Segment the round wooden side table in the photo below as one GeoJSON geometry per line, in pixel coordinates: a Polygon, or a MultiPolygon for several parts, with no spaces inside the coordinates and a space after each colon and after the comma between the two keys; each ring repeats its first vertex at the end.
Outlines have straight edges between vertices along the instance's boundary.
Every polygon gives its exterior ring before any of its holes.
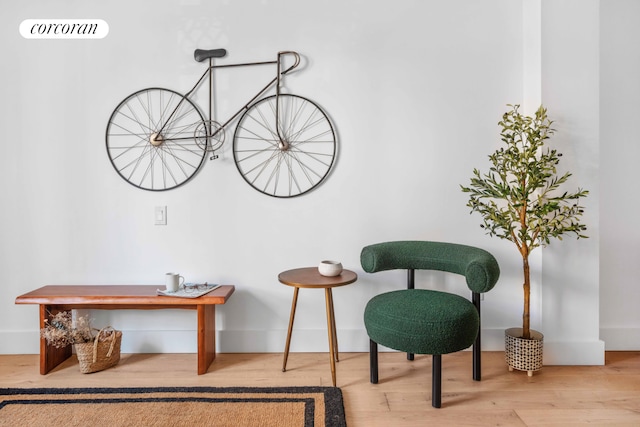
{"type": "Polygon", "coordinates": [[[286,344],[283,363],[283,372],[285,372],[290,347],[290,343],[293,327],[297,302],[298,294],[300,288],[308,288],[325,289],[325,295],[329,348],[333,386],[336,387],[336,377],[335,362],[339,361],[335,319],[332,292],[332,288],[351,284],[357,280],[357,274],[349,270],[343,270],[340,275],[330,277],[321,275],[318,271],[317,267],[306,267],[285,271],[279,274],[278,278],[280,282],[286,285],[294,287],[294,291],[289,322],[286,344]]]}

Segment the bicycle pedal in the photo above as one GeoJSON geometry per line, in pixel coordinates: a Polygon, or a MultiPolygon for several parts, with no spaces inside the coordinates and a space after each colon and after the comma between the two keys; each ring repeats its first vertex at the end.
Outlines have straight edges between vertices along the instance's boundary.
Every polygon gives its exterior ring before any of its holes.
{"type": "Polygon", "coordinates": [[[218,159],[219,156],[217,155],[212,155],[210,158],[210,160],[214,160],[218,159]]]}

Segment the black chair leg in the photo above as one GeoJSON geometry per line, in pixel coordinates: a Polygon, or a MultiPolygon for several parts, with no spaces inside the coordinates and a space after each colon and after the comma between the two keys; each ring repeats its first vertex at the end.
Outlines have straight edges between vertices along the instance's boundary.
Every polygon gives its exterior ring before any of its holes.
{"type": "MultiPolygon", "coordinates": [[[[408,269],[407,272],[407,289],[415,289],[415,269],[408,269]]],[[[412,353],[407,353],[407,360],[412,361],[414,360],[414,354],[412,353]]]]}
{"type": "MultiPolygon", "coordinates": [[[[479,326],[478,334],[475,341],[473,345],[473,379],[476,381],[481,381],[481,327],[479,326]]],[[[473,292],[472,295],[472,301],[477,310],[479,315],[481,311],[481,297],[479,293],[473,292]]]]}
{"type": "Polygon", "coordinates": [[[370,339],[370,382],[374,384],[378,384],[378,347],[377,343],[370,339]]]}
{"type": "Polygon", "coordinates": [[[432,406],[435,408],[441,408],[441,381],[442,383],[441,374],[441,355],[433,355],[432,358],[432,406]]]}

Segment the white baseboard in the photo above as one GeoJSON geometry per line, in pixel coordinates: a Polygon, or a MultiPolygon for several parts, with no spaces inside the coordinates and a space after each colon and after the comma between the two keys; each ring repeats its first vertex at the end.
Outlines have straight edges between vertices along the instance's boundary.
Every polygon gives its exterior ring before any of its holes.
{"type": "MultiPolygon", "coordinates": [[[[197,349],[197,339],[195,330],[172,330],[166,331],[154,330],[123,330],[121,353],[195,353],[197,349]]],[[[287,331],[283,329],[266,331],[256,330],[224,330],[216,332],[216,351],[223,353],[261,353],[284,352],[287,331]]],[[[38,332],[0,332],[0,354],[39,354],[39,337],[38,332]]],[[[325,352],[328,348],[328,337],[325,329],[307,330],[293,330],[290,348],[290,352],[325,352]]],[[[337,330],[339,352],[369,352],[369,340],[365,330],[337,330]]],[[[504,350],[504,338],[495,345],[486,346],[493,340],[486,340],[483,335],[483,350],[504,350]]],[[[381,347],[380,351],[391,351],[381,347]]]]}
{"type": "MultiPolygon", "coordinates": [[[[174,330],[168,331],[137,331],[127,330],[123,332],[121,347],[121,353],[193,353],[197,352],[197,340],[195,330],[190,330],[178,331],[174,330]]],[[[0,354],[38,354],[40,350],[40,345],[39,332],[0,332],[0,354]]]]}
{"type": "Polygon", "coordinates": [[[604,356],[605,346],[603,341],[599,340],[595,341],[575,342],[548,342],[544,340],[544,352],[543,365],[583,365],[587,366],[594,365],[604,365],[604,356]]]}
{"type": "MultiPolygon", "coordinates": [[[[148,330],[123,330],[121,353],[197,353],[197,339],[195,330],[152,331],[148,330]]],[[[224,330],[216,332],[216,351],[223,353],[276,353],[284,351],[287,330],[224,330]]],[[[544,365],[604,365],[604,341],[591,342],[544,342],[544,365]]],[[[39,354],[39,336],[37,332],[0,332],[0,354],[39,354]]],[[[326,352],[328,348],[328,337],[325,329],[307,330],[293,330],[290,352],[326,352]]],[[[338,330],[339,352],[369,352],[369,340],[365,330],[338,330]]],[[[504,351],[504,330],[488,329],[482,333],[482,351],[504,351]]],[[[640,334],[638,330],[609,330],[610,336],[617,336],[620,340],[635,336],[638,341],[640,334]]],[[[640,342],[631,342],[628,348],[621,348],[621,343],[626,341],[620,341],[617,348],[610,348],[608,343],[607,350],[631,350],[640,348],[640,342]]],[[[391,351],[381,347],[380,351],[391,351]]]]}
{"type": "Polygon", "coordinates": [[[640,328],[600,328],[600,339],[605,342],[605,349],[609,351],[640,351],[640,328]]]}
{"type": "MultiPolygon", "coordinates": [[[[121,353],[197,353],[197,338],[195,329],[191,330],[123,330],[121,353]]],[[[227,353],[259,353],[284,352],[287,330],[271,330],[267,331],[251,330],[224,330],[216,332],[216,352],[227,353]]],[[[19,332],[6,332],[0,332],[0,354],[39,354],[39,335],[37,331],[19,332]]],[[[326,330],[294,330],[292,335],[290,352],[323,352],[328,350],[328,338],[326,330]]],[[[348,352],[361,352],[368,351],[368,338],[365,331],[348,331],[338,330],[339,351],[348,352]]]]}
{"type": "Polygon", "coordinates": [[[39,333],[36,331],[22,332],[8,331],[2,331],[0,334],[0,354],[39,354],[40,349],[39,344],[39,333]]]}
{"type": "MultiPolygon", "coordinates": [[[[590,341],[564,342],[553,342],[549,341],[545,338],[544,342],[543,361],[543,365],[604,365],[604,342],[600,340],[590,341]]],[[[483,330],[482,341],[482,349],[485,351],[504,351],[504,330],[500,329],[492,329],[488,330],[483,330]]]]}

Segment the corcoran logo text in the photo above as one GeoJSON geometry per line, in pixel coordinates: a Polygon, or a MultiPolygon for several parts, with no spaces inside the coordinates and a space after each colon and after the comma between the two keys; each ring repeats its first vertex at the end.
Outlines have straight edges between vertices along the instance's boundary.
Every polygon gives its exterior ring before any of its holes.
{"type": "Polygon", "coordinates": [[[104,20],[98,19],[25,19],[20,25],[19,29],[20,33],[24,38],[31,39],[100,39],[106,37],[109,31],[109,26],[104,20]]]}

